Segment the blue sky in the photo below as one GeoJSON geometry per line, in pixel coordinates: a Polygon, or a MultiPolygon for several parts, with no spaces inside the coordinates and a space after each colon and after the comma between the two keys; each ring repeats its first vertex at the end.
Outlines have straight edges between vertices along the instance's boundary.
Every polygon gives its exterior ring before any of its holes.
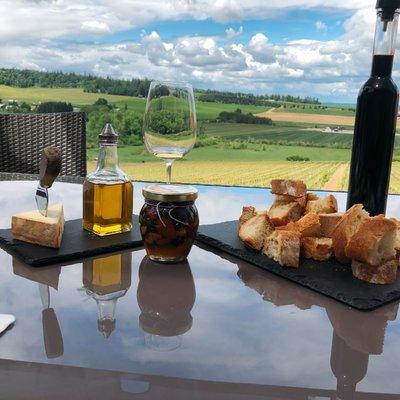
{"type": "Polygon", "coordinates": [[[374,1],[368,0],[245,0],[155,0],[149,1],[127,0],[1,0],[0,5],[0,66],[46,70],[57,70],[83,72],[126,79],[137,77],[186,80],[196,87],[257,93],[277,93],[319,97],[323,101],[353,103],[359,87],[369,74],[374,26],[374,1]]]}
{"type": "Polygon", "coordinates": [[[157,22],[130,30],[119,32],[105,36],[101,39],[106,42],[115,42],[129,40],[138,40],[143,29],[149,31],[156,31],[166,40],[173,40],[183,36],[201,35],[207,35],[211,36],[224,35],[226,29],[231,28],[238,30],[242,25],[243,31],[241,37],[245,40],[250,40],[253,35],[260,32],[269,37],[272,42],[283,43],[291,40],[306,39],[317,39],[332,40],[343,34],[343,22],[352,14],[348,12],[338,13],[340,12],[325,14],[321,12],[302,10],[289,12],[280,18],[279,17],[269,20],[248,20],[240,22],[226,23],[219,23],[211,19],[207,19],[202,21],[190,20],[157,22]],[[316,27],[316,21],[321,21],[327,26],[327,30],[318,30],[316,27]]]}

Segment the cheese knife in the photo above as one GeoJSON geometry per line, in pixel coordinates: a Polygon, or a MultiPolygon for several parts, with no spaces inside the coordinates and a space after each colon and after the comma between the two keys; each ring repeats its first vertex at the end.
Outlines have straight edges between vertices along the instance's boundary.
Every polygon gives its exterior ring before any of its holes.
{"type": "Polygon", "coordinates": [[[39,172],[39,181],[38,186],[36,192],[35,198],[38,210],[43,216],[47,216],[48,205],[49,201],[48,190],[53,184],[55,180],[59,174],[61,169],[61,163],[62,159],[61,150],[54,146],[49,146],[42,150],[41,154],[41,158],[39,172]]]}

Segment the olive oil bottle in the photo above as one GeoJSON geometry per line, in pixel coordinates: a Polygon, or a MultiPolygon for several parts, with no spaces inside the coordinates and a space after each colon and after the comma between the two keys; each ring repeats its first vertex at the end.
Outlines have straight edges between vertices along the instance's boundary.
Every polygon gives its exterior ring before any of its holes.
{"type": "Polygon", "coordinates": [[[100,147],[97,168],[94,172],[87,176],[83,185],[83,228],[88,231],[100,236],[115,234],[130,231],[132,227],[133,197],[133,186],[129,178],[118,166],[118,157],[117,146],[118,136],[110,124],[106,124],[99,137],[99,141],[100,147]]]}

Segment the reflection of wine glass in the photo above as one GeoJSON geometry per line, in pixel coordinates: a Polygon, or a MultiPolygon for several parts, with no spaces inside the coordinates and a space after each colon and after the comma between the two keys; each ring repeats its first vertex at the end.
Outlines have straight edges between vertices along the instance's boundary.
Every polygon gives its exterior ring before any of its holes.
{"type": "Polygon", "coordinates": [[[147,101],[143,125],[143,129],[144,141],[149,152],[155,156],[164,159],[166,163],[167,183],[171,183],[171,170],[173,161],[182,157],[192,149],[195,143],[196,137],[197,124],[194,95],[191,85],[183,83],[159,82],[153,81],[150,86],[147,101]]]}

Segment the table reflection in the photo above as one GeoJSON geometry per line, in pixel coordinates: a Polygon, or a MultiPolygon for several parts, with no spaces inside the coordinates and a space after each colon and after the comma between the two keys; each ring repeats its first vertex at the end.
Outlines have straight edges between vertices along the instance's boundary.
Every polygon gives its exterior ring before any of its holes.
{"type": "Polygon", "coordinates": [[[39,292],[42,304],[42,320],[44,347],[47,358],[57,358],[64,354],[64,347],[62,334],[56,313],[50,302],[51,298],[50,293],[50,287],[58,291],[59,276],[61,271],[61,266],[56,266],[40,268],[32,268],[14,257],[13,260],[13,271],[15,275],[18,275],[33,282],[37,282],[39,286],[39,292]]]}
{"type": "Polygon", "coordinates": [[[104,338],[108,338],[115,329],[116,325],[116,307],[119,298],[123,297],[131,286],[132,254],[126,252],[88,260],[83,263],[83,284],[87,294],[95,300],[98,308],[98,330],[103,334],[104,338]]]}
{"type": "Polygon", "coordinates": [[[185,262],[177,264],[163,264],[155,263],[145,256],[140,264],[139,273],[139,281],[137,291],[137,299],[141,312],[139,319],[140,326],[144,333],[145,342],[148,347],[154,350],[161,351],[171,351],[180,347],[182,342],[183,335],[191,329],[193,321],[191,311],[195,302],[196,292],[193,278],[189,263],[185,262]]]}
{"type": "Polygon", "coordinates": [[[308,309],[315,305],[325,309],[333,328],[333,332],[330,363],[332,371],[337,380],[336,399],[349,400],[356,398],[356,386],[367,375],[369,356],[382,354],[386,327],[388,320],[394,321],[397,316],[398,304],[391,304],[367,313],[352,309],[326,297],[317,295],[313,292],[290,282],[266,273],[243,262],[237,261],[238,270],[237,275],[246,285],[260,294],[264,300],[272,303],[277,306],[293,305],[303,310],[308,309]]]}

